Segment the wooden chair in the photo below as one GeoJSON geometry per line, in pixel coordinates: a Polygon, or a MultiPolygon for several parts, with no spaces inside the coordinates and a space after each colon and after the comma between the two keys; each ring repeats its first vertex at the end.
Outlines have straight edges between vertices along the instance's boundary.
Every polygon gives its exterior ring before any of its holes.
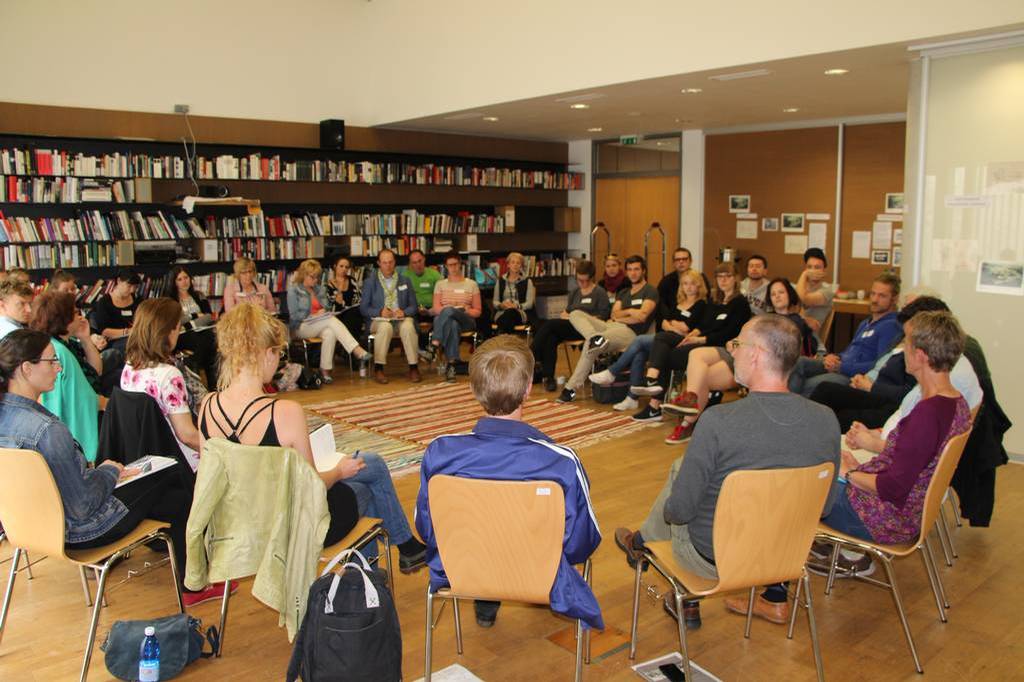
{"type": "MultiPolygon", "coordinates": [[[[498,481],[438,475],[431,478],[428,485],[430,511],[439,552],[450,586],[432,593],[428,584],[426,602],[425,682],[431,679],[433,630],[434,626],[434,598],[452,599],[458,653],[463,654],[462,635],[458,599],[508,600],[537,604],[550,604],[550,593],[561,558],[565,523],[564,494],[559,484],[551,481],[498,481]]],[[[577,621],[575,680],[581,680],[584,634],[581,621],[577,621]]],[[[583,577],[590,583],[591,563],[589,557],[584,566],[583,577]]],[[[587,629],[587,661],[589,664],[589,633],[587,629]]]]}
{"type": "Polygon", "coordinates": [[[105,587],[110,568],[131,551],[157,539],[167,545],[178,610],[184,612],[172,541],[164,531],[166,524],[147,519],[121,540],[98,548],[77,550],[65,549],[65,524],[63,503],[49,467],[41,454],[30,450],[0,449],[0,469],[5,473],[0,478],[0,516],[4,519],[5,533],[15,549],[0,618],[0,639],[8,614],[21,554],[31,551],[71,562],[79,567],[87,602],[93,609],[80,677],[83,682],[87,678],[100,610],[103,604],[105,587]],[[92,603],[84,572],[85,568],[95,570],[98,578],[96,600],[92,603]]]}
{"type": "Polygon", "coordinates": [[[819,341],[828,349],[833,353],[830,343],[829,337],[832,331],[835,315],[835,310],[831,309],[819,328],[818,335],[819,341]]]}
{"type": "Polygon", "coordinates": [[[565,355],[568,371],[570,374],[575,366],[570,355],[570,349],[576,351],[577,355],[582,354],[585,341],[581,339],[579,340],[575,340],[565,341],[561,343],[565,355]]]}
{"type": "Polygon", "coordinates": [[[871,554],[885,569],[887,582],[853,573],[852,577],[890,590],[917,672],[923,672],[895,578],[892,559],[920,552],[932,589],[941,623],[947,622],[945,611],[949,606],[932,554],[928,534],[936,522],[942,500],[949,485],[970,433],[969,431],[950,439],[940,456],[934,473],[927,489],[918,537],[914,541],[895,545],[886,545],[867,541],[844,534],[822,523],[818,527],[817,539],[834,544],[825,593],[830,594],[836,575],[840,547],[871,554]]]}
{"type": "MultiPolygon", "coordinates": [[[[673,590],[680,646],[687,679],[692,679],[683,615],[683,599],[701,599],[727,592],[748,589],[749,597],[745,636],[749,639],[756,586],[794,580],[799,581],[791,615],[795,618],[802,584],[814,657],[818,680],[824,680],[824,675],[805,563],[823,507],[833,480],[834,467],[830,462],[809,467],[735,471],[726,476],[715,510],[713,537],[718,580],[709,580],[690,572],[675,560],[671,541],[647,542],[643,555],[636,565],[631,634],[630,659],[635,659],[638,630],[641,576],[645,564],[649,564],[669,582],[673,590]]],[[[788,637],[794,636],[791,626],[788,637]]]]}
{"type": "MultiPolygon", "coordinates": [[[[962,520],[959,509],[959,499],[954,489],[950,486],[946,490],[939,507],[938,519],[936,525],[936,529],[940,542],[947,567],[953,567],[953,562],[958,556],[946,518],[945,511],[946,502],[951,507],[953,520],[956,527],[962,527],[962,520]]],[[[972,429],[977,419],[983,403],[980,403],[971,410],[972,429]]]]}
{"type": "MultiPolygon", "coordinates": [[[[516,325],[513,329],[514,333],[518,334],[525,335],[526,343],[529,345],[531,341],[533,329],[530,323],[516,325]]],[[[491,323],[491,329],[492,333],[497,333],[498,329],[498,325],[495,323],[491,323]]]]}

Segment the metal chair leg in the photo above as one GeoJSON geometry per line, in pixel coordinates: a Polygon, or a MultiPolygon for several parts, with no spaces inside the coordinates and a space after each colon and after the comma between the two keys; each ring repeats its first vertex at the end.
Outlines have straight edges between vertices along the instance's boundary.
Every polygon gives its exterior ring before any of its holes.
{"type": "Polygon", "coordinates": [[[27,551],[23,554],[25,554],[25,560],[26,564],[25,569],[29,580],[35,579],[32,571],[32,566],[33,564],[27,551]]]}
{"type": "Polygon", "coordinates": [[[85,597],[86,607],[92,607],[93,603],[91,592],[88,585],[88,580],[85,566],[79,565],[80,578],[85,597]]]}
{"type": "Polygon", "coordinates": [[[8,583],[5,590],[2,608],[0,611],[0,642],[2,642],[3,633],[5,632],[5,625],[8,614],[13,592],[14,583],[17,575],[17,566],[23,551],[19,548],[15,547],[9,575],[8,583]]]}
{"type": "Polygon", "coordinates": [[[459,602],[457,598],[453,598],[453,611],[456,634],[457,652],[459,655],[463,655],[463,643],[459,602]]]}
{"type": "MultiPolygon", "coordinates": [[[[948,549],[947,538],[943,531],[945,531],[937,519],[934,525],[935,532],[939,539],[940,545],[945,563],[949,567],[953,566],[952,556],[950,550],[948,549]]],[[[940,507],[940,517],[943,515],[940,507]]]]}
{"type": "Polygon", "coordinates": [[[577,619],[576,624],[576,638],[575,667],[574,678],[575,682],[582,682],[583,657],[584,645],[583,641],[584,636],[582,620],[577,619]]]}
{"type": "Polygon", "coordinates": [[[915,667],[918,673],[923,673],[919,658],[896,581],[892,564],[890,559],[880,554],[876,555],[883,566],[885,570],[891,593],[904,633],[909,648],[914,661],[915,667]]]}
{"type": "Polygon", "coordinates": [[[116,553],[113,557],[109,558],[102,568],[98,572],[98,581],[97,594],[93,609],[80,678],[80,682],[84,682],[87,678],[90,663],[95,640],[100,611],[105,600],[105,589],[107,577],[109,573],[110,566],[113,561],[114,557],[120,557],[116,553]]]}
{"type": "Polygon", "coordinates": [[[794,635],[796,613],[800,605],[801,592],[804,587],[803,580],[798,580],[796,584],[796,588],[794,596],[793,607],[791,610],[788,626],[787,635],[787,639],[792,639],[794,635]]]}
{"type": "MultiPolygon", "coordinates": [[[[939,518],[940,526],[943,532],[951,554],[954,559],[959,558],[953,540],[945,515],[942,505],[939,510],[939,518]]],[[[951,567],[952,563],[949,564],[951,567]]]]}
{"type": "MultiPolygon", "coordinates": [[[[820,645],[816,629],[816,624],[813,609],[812,598],[808,576],[805,569],[804,575],[798,583],[798,594],[800,582],[804,583],[804,594],[806,601],[806,607],[810,636],[815,663],[818,682],[824,682],[823,662],[820,649],[820,645]]],[[[797,607],[795,602],[793,611],[794,615],[797,607]]]]}
{"type": "Polygon", "coordinates": [[[636,562],[635,573],[635,579],[633,601],[629,660],[635,660],[638,635],[638,617],[642,570],[644,563],[642,559],[636,562]]]}
{"type": "Polygon", "coordinates": [[[170,567],[174,584],[177,603],[179,607],[179,613],[184,613],[184,608],[182,592],[182,584],[175,556],[173,542],[168,534],[161,532],[157,536],[163,540],[167,548],[170,567]]]}
{"type": "Polygon", "coordinates": [[[756,587],[752,586],[749,592],[748,605],[745,624],[744,637],[748,639],[750,638],[754,604],[756,591],[756,587]]]}
{"type": "Polygon", "coordinates": [[[924,547],[920,547],[919,552],[926,571],[929,582],[929,586],[932,592],[936,607],[939,613],[939,618],[941,622],[946,622],[946,618],[939,591],[936,585],[936,578],[934,574],[933,567],[928,554],[924,547]]]}
{"type": "Polygon", "coordinates": [[[825,594],[829,596],[834,583],[840,549],[840,543],[833,543],[833,548],[830,560],[830,568],[826,584],[825,594]]]}
{"type": "Polygon", "coordinates": [[[388,573],[389,585],[393,600],[396,594],[394,583],[394,573],[392,565],[392,559],[390,549],[391,548],[389,535],[382,525],[379,530],[383,538],[386,568],[388,573]]]}
{"type": "MultiPolygon", "coordinates": [[[[949,609],[950,605],[944,591],[944,587],[942,583],[934,557],[931,548],[930,541],[927,537],[924,544],[925,556],[930,566],[935,579],[933,586],[935,593],[941,604],[945,609],[949,609]]],[[[943,617],[939,619],[946,623],[946,619],[943,617]]],[[[944,616],[943,612],[941,615],[944,616]]]]}
{"type": "Polygon", "coordinates": [[[432,653],[433,615],[433,596],[428,583],[426,597],[426,616],[425,649],[424,682],[431,682],[432,653]]]}
{"type": "Polygon", "coordinates": [[[215,654],[218,659],[222,654],[224,638],[225,638],[226,623],[230,593],[230,579],[224,581],[224,589],[221,608],[219,632],[219,645],[215,654]]]}
{"type": "MultiPolygon", "coordinates": [[[[97,583],[99,582],[100,570],[94,567],[93,570],[94,574],[96,577],[97,583]]],[[[104,593],[101,600],[102,605],[104,608],[108,606],[108,603],[106,599],[106,595],[104,593]]],[[[101,598],[99,591],[97,591],[97,599],[101,598]]]]}
{"type": "Polygon", "coordinates": [[[685,680],[693,680],[689,655],[687,646],[682,595],[677,588],[673,585],[678,629],[681,652],[683,657],[685,680]]]}
{"type": "Polygon", "coordinates": [[[947,489],[947,498],[953,511],[956,527],[962,527],[963,524],[959,506],[954,499],[954,495],[950,494],[953,489],[947,489]]]}
{"type": "MultiPolygon", "coordinates": [[[[586,639],[585,646],[585,654],[584,663],[588,665],[591,663],[591,628],[586,628],[584,635],[586,639]]],[[[583,576],[588,585],[592,587],[593,582],[592,571],[592,562],[589,557],[584,564],[584,574],[583,576]]]]}

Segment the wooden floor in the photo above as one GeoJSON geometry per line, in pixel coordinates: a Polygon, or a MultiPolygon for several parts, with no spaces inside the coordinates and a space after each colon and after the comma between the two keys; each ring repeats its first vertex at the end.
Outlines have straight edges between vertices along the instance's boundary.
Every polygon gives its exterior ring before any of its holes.
{"type": "MultiPolygon", "coordinates": [[[[923,665],[929,679],[1003,680],[1024,678],[1024,620],[1019,616],[1024,600],[1017,582],[1024,555],[1024,467],[1012,464],[999,470],[995,519],[989,529],[960,528],[953,532],[960,556],[953,569],[940,567],[951,604],[948,625],[938,621],[922,563],[915,557],[897,562],[897,572],[923,665]]],[[[638,526],[681,448],[662,444],[671,426],[666,423],[588,447],[580,453],[592,481],[592,498],[605,540],[594,555],[594,584],[607,626],[628,638],[633,576],[611,537],[616,526],[638,526]]],[[[76,569],[48,558],[34,567],[34,581],[20,574],[0,652],[0,679],[22,682],[77,679],[90,612],[84,604],[76,569]]],[[[917,679],[889,594],[866,584],[840,582],[830,598],[823,595],[823,578],[811,577],[826,676],[834,680],[917,679]]],[[[474,624],[471,605],[463,605],[465,654],[457,657],[450,608],[446,609],[434,637],[434,671],[458,661],[484,680],[572,679],[573,654],[546,639],[572,623],[537,607],[503,605],[495,627],[484,631],[474,624]]],[[[694,660],[725,680],[812,680],[815,676],[805,618],[799,618],[794,640],[786,640],[784,627],[756,620],[750,641],[743,638],[743,618],[726,612],[720,598],[702,605],[703,628],[690,633],[688,643],[694,660]]],[[[252,599],[250,579],[232,600],[224,657],[198,662],[187,669],[181,680],[282,680],[291,650],[284,630],[277,628],[277,615],[252,599]]],[[[118,568],[100,621],[99,642],[115,620],[149,618],[173,613],[174,603],[166,567],[116,586],[126,569],[118,568]]],[[[426,570],[415,575],[396,575],[396,599],[402,627],[405,679],[422,677],[426,570]]],[[[671,652],[677,645],[675,625],[650,596],[641,603],[638,662],[671,652]]],[[[396,368],[392,383],[383,388],[340,369],[338,381],[321,391],[290,396],[306,402],[406,388],[396,368]]],[[[626,645],[596,659],[583,673],[590,680],[634,680],[626,645]]],[[[415,474],[396,480],[397,490],[410,519],[419,481],[415,474]]],[[[97,647],[91,665],[91,680],[112,680],[103,664],[103,653],[97,647]]],[[[209,603],[192,611],[207,624],[217,623],[219,603],[209,603]]],[[[157,556],[144,549],[127,563],[132,566],[157,556]]],[[[667,587],[652,576],[645,578],[659,594],[667,587]]],[[[0,558],[10,557],[10,545],[0,547],[0,558]]],[[[5,581],[9,563],[2,566],[5,581]]]]}

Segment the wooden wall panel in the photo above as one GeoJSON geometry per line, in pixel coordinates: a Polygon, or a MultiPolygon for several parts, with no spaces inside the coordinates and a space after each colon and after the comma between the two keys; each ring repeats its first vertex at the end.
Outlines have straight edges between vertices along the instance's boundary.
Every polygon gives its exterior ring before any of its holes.
{"type": "Polygon", "coordinates": [[[757,252],[768,259],[770,277],[785,276],[795,281],[803,267],[801,254],[784,255],[784,237],[790,233],[761,231],[761,220],[766,217],[779,218],[781,213],[829,213],[826,253],[831,261],[834,230],[838,131],[836,127],[817,128],[734,134],[710,135],[706,140],[704,246],[704,267],[709,274],[717,264],[719,248],[727,245],[738,250],[741,261],[741,272],[745,272],[746,258],[757,252]],[[758,238],[754,240],[736,239],[736,214],[729,212],[728,196],[750,194],[750,212],[758,215],[758,238]]]}
{"type": "MultiPolygon", "coordinates": [[[[662,177],[598,179],[595,185],[595,220],[604,222],[611,231],[613,251],[624,257],[634,254],[644,255],[644,235],[652,222],[659,222],[666,235],[666,268],[671,268],[671,253],[678,245],[679,223],[679,194],[680,188],[678,175],[662,177]]],[[[661,252],[662,246],[660,235],[652,233],[650,237],[649,249],[648,278],[656,284],[663,275],[661,252]]],[[[603,257],[603,240],[599,240],[597,251],[603,257]]]]}
{"type": "MultiPolygon", "coordinates": [[[[869,289],[872,280],[891,265],[872,265],[870,259],[852,259],[852,232],[857,231],[870,231],[878,214],[885,212],[885,193],[903,192],[906,125],[902,122],[890,123],[852,126],[845,127],[844,144],[842,226],[839,280],[845,290],[869,289]]],[[[894,228],[903,228],[902,222],[894,223],[894,228]]]]}
{"type": "MultiPolygon", "coordinates": [[[[106,138],[137,137],[165,141],[177,141],[188,133],[181,115],[36,105],[0,102],[0,133],[106,138]]],[[[568,163],[568,144],[561,143],[346,126],[346,150],[473,157],[556,163],[568,163]]],[[[318,148],[319,144],[319,124],[197,116],[189,116],[192,127],[198,142],[318,148]]]]}
{"type": "MultiPolygon", "coordinates": [[[[622,255],[626,246],[627,216],[627,178],[598,178],[594,184],[595,200],[594,223],[603,222],[611,234],[611,251],[622,255]]],[[[599,272],[603,266],[603,259],[607,254],[605,248],[605,239],[603,233],[597,233],[594,252],[587,255],[592,258],[597,257],[601,262],[597,264],[599,272]]]]}

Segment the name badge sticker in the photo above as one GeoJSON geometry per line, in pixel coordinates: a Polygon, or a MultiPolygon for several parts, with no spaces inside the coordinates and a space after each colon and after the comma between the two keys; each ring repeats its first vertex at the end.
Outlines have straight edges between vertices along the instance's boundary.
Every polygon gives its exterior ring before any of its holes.
{"type": "Polygon", "coordinates": [[[430,288],[430,282],[422,282],[419,284],[420,288],[421,288],[425,289],[430,288]]]}
{"type": "Polygon", "coordinates": [[[874,335],[875,330],[871,329],[866,331],[862,334],[862,338],[868,338],[874,335]]]}
{"type": "Polygon", "coordinates": [[[687,310],[684,310],[680,309],[679,311],[681,315],[687,318],[691,317],[691,311],[687,310]]]}
{"type": "Polygon", "coordinates": [[[718,315],[715,319],[718,321],[723,320],[727,318],[727,313],[723,313],[718,315]]]}
{"type": "Polygon", "coordinates": [[[592,297],[581,298],[581,303],[584,304],[588,304],[592,303],[592,297]]]}
{"type": "Polygon", "coordinates": [[[631,301],[631,305],[642,305],[642,304],[644,300],[643,298],[640,298],[636,299],[632,299],[631,301]]]}
{"type": "Polygon", "coordinates": [[[398,286],[398,291],[403,291],[407,290],[408,286],[403,284],[398,286]]]}
{"type": "Polygon", "coordinates": [[[123,317],[130,317],[133,315],[133,311],[129,310],[121,310],[120,313],[123,317]]]}

